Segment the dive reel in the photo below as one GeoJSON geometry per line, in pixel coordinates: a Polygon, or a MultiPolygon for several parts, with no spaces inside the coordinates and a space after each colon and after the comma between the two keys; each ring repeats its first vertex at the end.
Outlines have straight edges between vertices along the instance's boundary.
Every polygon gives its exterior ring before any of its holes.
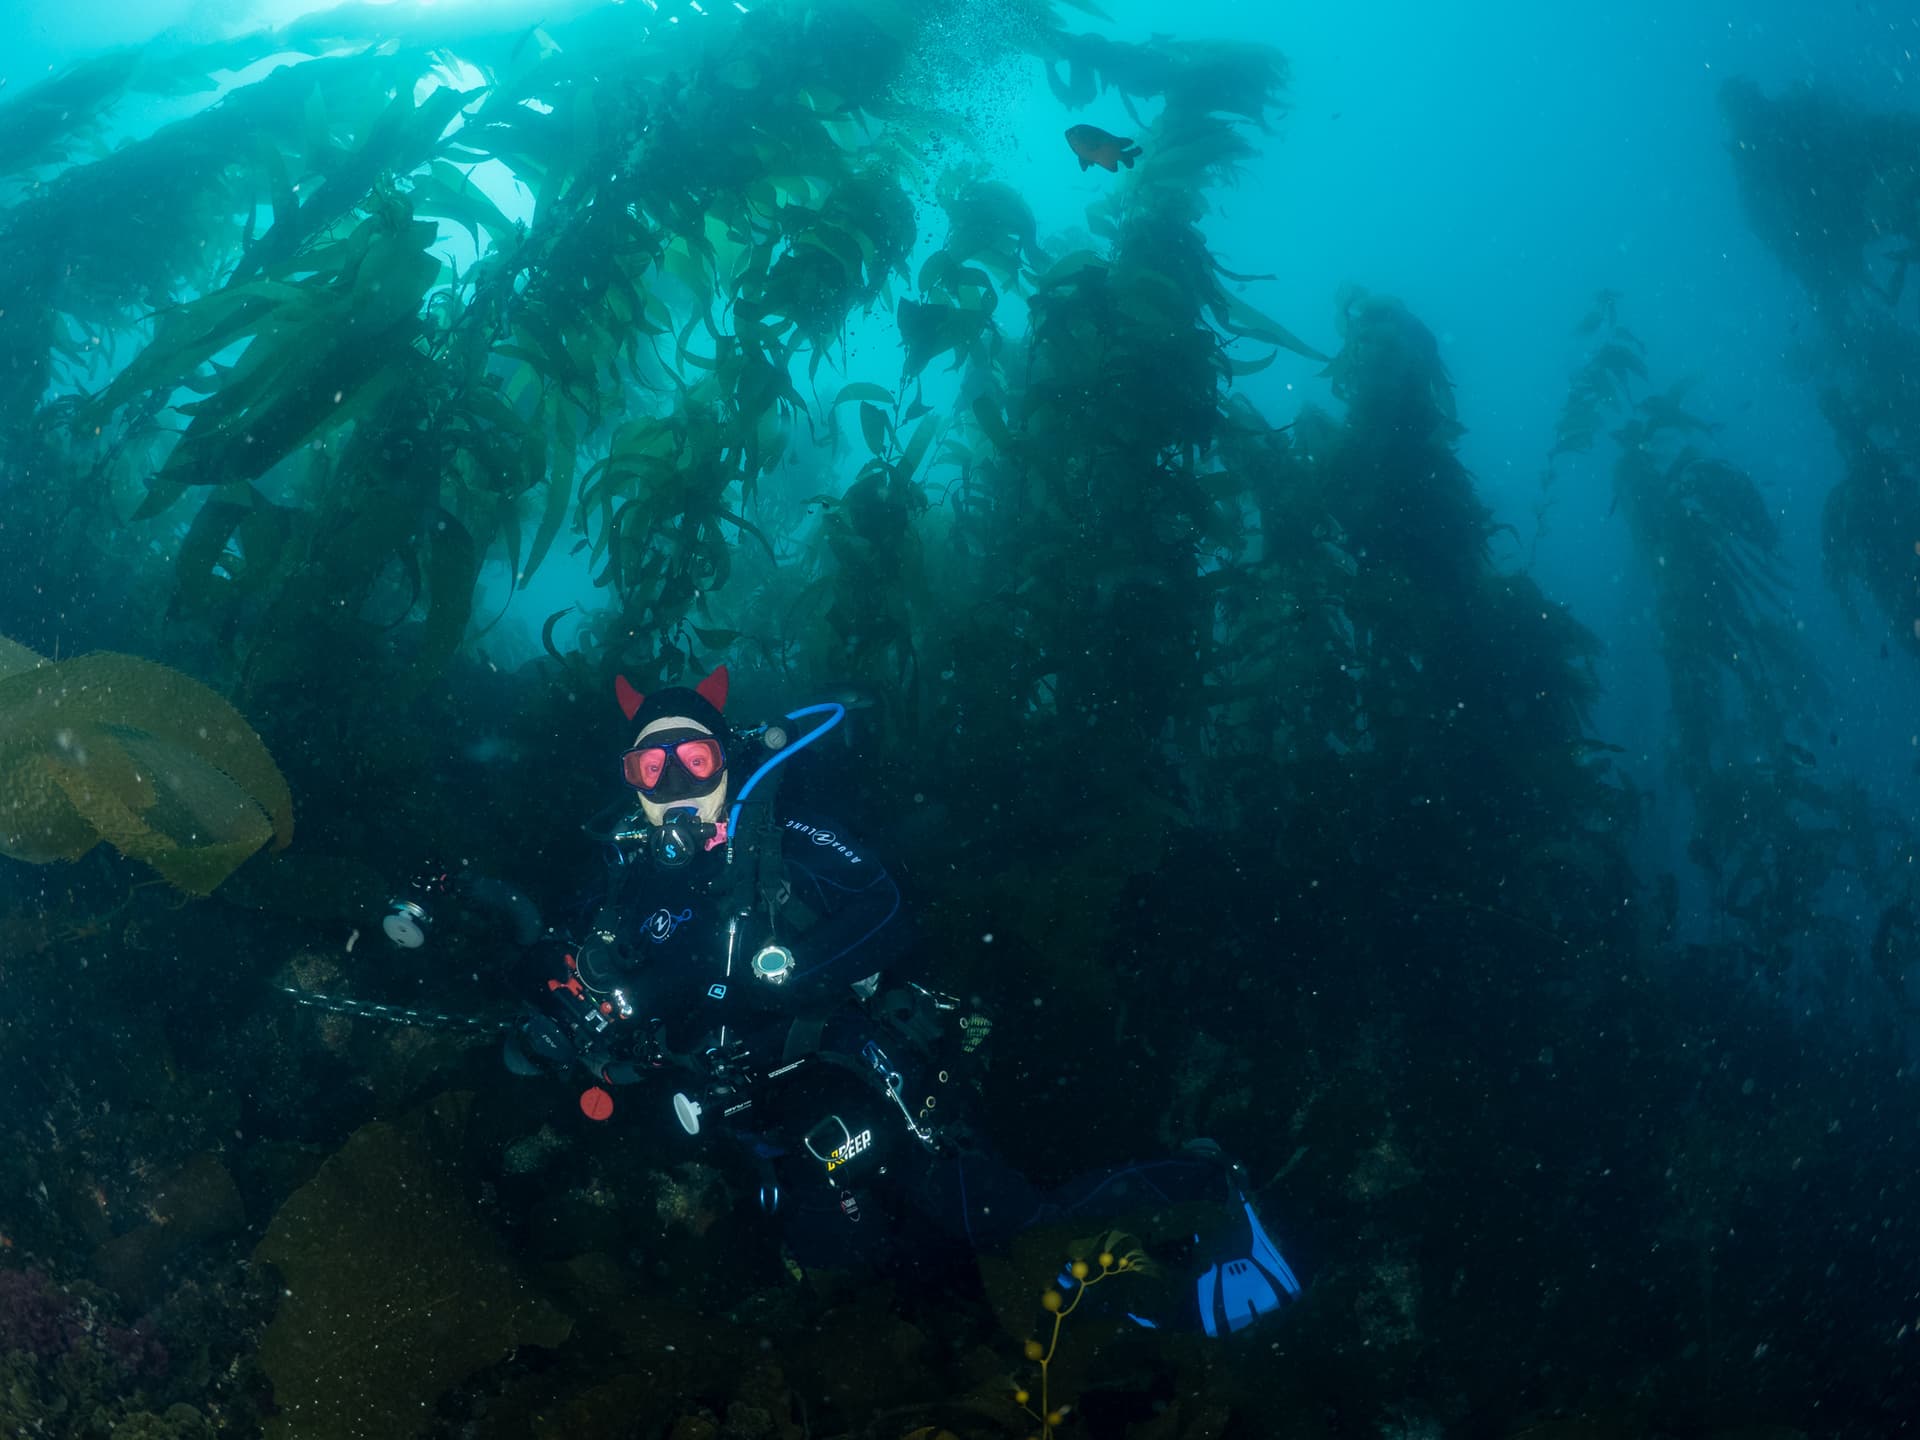
{"type": "Polygon", "coordinates": [[[449,867],[431,862],[422,867],[399,895],[390,900],[380,926],[389,941],[400,949],[418,949],[425,945],[433,925],[433,908],[445,901],[452,891],[452,876],[449,867]]]}

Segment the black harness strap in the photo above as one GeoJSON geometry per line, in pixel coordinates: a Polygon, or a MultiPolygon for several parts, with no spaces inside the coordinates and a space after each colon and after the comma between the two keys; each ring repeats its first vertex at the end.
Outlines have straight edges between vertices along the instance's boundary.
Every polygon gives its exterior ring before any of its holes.
{"type": "Polygon", "coordinates": [[[728,912],[743,916],[762,906],[774,911],[784,904],[790,891],[784,858],[782,829],[775,813],[781,773],[777,768],[756,787],[751,801],[742,807],[739,833],[729,835],[730,867],[735,869],[728,896],[728,912]]]}

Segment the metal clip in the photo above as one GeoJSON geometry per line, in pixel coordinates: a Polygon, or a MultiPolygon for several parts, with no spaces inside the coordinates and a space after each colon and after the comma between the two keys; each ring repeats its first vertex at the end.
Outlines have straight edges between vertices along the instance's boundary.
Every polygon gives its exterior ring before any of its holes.
{"type": "Polygon", "coordinates": [[[886,1093],[901,1114],[910,1132],[925,1145],[932,1147],[935,1143],[935,1131],[919,1123],[902,1096],[902,1076],[892,1068],[889,1059],[876,1043],[869,1041],[862,1050],[863,1056],[879,1075],[886,1093]]]}
{"type": "Polygon", "coordinates": [[[915,982],[909,982],[909,987],[932,1003],[937,1010],[950,1011],[958,1008],[960,1001],[958,997],[932,990],[915,982]]]}
{"type": "Polygon", "coordinates": [[[827,1117],[812,1128],[803,1138],[803,1145],[813,1157],[831,1170],[837,1163],[833,1158],[833,1150],[849,1148],[852,1142],[852,1132],[841,1117],[836,1114],[827,1117]],[[838,1125],[842,1142],[837,1146],[829,1146],[829,1151],[825,1154],[815,1147],[814,1136],[829,1125],[838,1125]]]}

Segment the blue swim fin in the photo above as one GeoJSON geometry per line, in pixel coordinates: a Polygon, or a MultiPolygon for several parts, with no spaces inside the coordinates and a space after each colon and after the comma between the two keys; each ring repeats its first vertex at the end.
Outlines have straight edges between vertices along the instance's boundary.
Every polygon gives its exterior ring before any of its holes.
{"type": "MultiPolygon", "coordinates": [[[[1150,1281],[1128,1282],[1125,1319],[1142,1328],[1220,1336],[1237,1332],[1302,1295],[1301,1283],[1257,1216],[1244,1171],[1211,1139],[1188,1140],[1177,1156],[1125,1167],[1104,1177],[1062,1208],[1069,1214],[1097,1204],[1121,1206],[1121,1214],[1146,1208],[1154,1212],[1123,1222],[1136,1225],[1152,1263],[1150,1281]]],[[[1069,1265],[1054,1281],[1061,1294],[1070,1294],[1076,1285],[1069,1265]]]]}
{"type": "Polygon", "coordinates": [[[1217,1162],[1225,1168],[1230,1188],[1233,1219],[1208,1243],[1195,1236],[1204,1267],[1195,1279],[1195,1295],[1202,1331],[1211,1338],[1241,1330],[1301,1294],[1301,1286],[1295,1274],[1265,1230],[1246,1192],[1243,1171],[1210,1139],[1191,1140],[1184,1148],[1185,1154],[1217,1162]]]}
{"type": "Polygon", "coordinates": [[[1302,1292],[1299,1281],[1264,1229],[1250,1201],[1242,1193],[1235,1196],[1246,1223],[1242,1247],[1246,1252],[1208,1264],[1194,1282],[1202,1331],[1210,1337],[1237,1332],[1263,1316],[1272,1313],[1302,1292]]]}

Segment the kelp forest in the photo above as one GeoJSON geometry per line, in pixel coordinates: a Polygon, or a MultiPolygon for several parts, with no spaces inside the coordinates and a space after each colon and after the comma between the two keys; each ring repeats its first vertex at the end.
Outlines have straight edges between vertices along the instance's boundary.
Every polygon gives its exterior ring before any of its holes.
{"type": "MultiPolygon", "coordinates": [[[[1671,700],[1664,758],[1686,828],[1682,875],[1638,843],[1654,801],[1595,722],[1602,642],[1509,550],[1459,444],[1483,399],[1454,383],[1429,325],[1392,294],[1290,285],[1285,251],[1222,263],[1208,224],[1251,156],[1286,145],[1293,77],[1281,50],[1188,37],[1121,42],[1078,0],[773,0],[754,6],[555,5],[542,17],[349,4],[226,41],[116,49],[0,94],[0,1435],[90,1437],[602,1436],[660,1440],[870,1440],[1896,1436],[1920,1416],[1914,1107],[1920,942],[1913,822],[1816,757],[1836,705],[1798,616],[1774,511],[1685,374],[1637,336],[1631,292],[1569,315],[1566,406],[1536,453],[1547,497],[1586,492],[1631,553],[1671,700]],[[380,937],[382,907],[426,863],[504,879],[561,925],[605,866],[589,822],[620,798],[617,687],[689,686],[724,664],[741,723],[832,699],[848,723],[792,765],[784,789],[887,860],[930,982],[992,1019],[970,1123],[1040,1183],[1209,1137],[1238,1159],[1306,1287],[1285,1316],[1223,1342],[1120,1325],[1099,1305],[1172,1262],[1109,1235],[1084,1312],[1048,1289],[1075,1240],[1124,1225],[1117,1212],[973,1255],[907,1236],[896,1264],[803,1272],[754,1202],[755,1172],[684,1138],[640,1098],[596,1124],[570,1084],[503,1070],[498,1030],[519,1002],[489,916],[448,916],[419,952],[380,937]],[[1071,233],[1047,234],[949,99],[965,72],[1031,66],[1063,107],[1131,115],[1138,147],[1071,233]]],[[[1824,508],[1823,578],[1893,665],[1920,659],[1920,121],[1734,80],[1722,90],[1725,155],[1753,231],[1814,304],[1796,359],[1846,465],[1824,508]]]]}

